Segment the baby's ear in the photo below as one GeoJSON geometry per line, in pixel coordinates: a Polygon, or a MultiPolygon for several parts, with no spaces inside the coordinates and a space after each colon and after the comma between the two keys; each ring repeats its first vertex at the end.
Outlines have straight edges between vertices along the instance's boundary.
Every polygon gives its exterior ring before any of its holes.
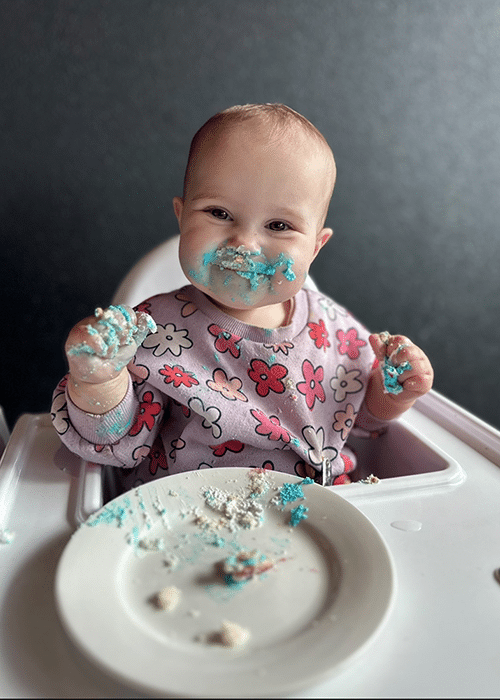
{"type": "Polygon", "coordinates": [[[333,235],[333,230],[330,228],[324,228],[317,234],[316,247],[315,245],[314,255],[316,256],[317,254],[333,235]]]}
{"type": "Polygon", "coordinates": [[[179,197],[174,197],[173,200],[173,206],[175,215],[180,225],[180,218],[182,214],[184,204],[182,199],[179,197]]]}

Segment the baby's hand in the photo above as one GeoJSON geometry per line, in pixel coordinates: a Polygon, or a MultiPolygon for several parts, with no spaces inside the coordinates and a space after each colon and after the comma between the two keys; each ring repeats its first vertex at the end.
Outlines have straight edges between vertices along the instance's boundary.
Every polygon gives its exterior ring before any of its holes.
{"type": "Polygon", "coordinates": [[[66,355],[73,380],[93,384],[100,384],[116,378],[135,354],[137,349],[149,332],[156,330],[156,325],[150,315],[140,312],[135,313],[131,307],[124,305],[115,305],[106,309],[96,308],[94,317],[89,317],[80,322],[71,330],[65,345],[66,355]]]}
{"type": "Polygon", "coordinates": [[[380,368],[382,375],[382,388],[384,393],[389,395],[394,402],[401,404],[411,404],[418,398],[426,393],[431,389],[433,381],[433,370],[429,360],[423,351],[403,335],[390,335],[387,331],[379,334],[373,334],[369,336],[370,343],[380,364],[380,368]]]}

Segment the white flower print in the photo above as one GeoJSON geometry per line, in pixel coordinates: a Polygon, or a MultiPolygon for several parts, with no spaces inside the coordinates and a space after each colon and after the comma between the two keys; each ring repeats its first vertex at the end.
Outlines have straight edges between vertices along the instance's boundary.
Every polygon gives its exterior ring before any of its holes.
{"type": "Polygon", "coordinates": [[[355,412],[352,404],[347,404],[345,411],[337,411],[334,415],[335,422],[333,424],[333,428],[336,432],[340,432],[343,440],[346,440],[353,425],[357,414],[355,412]]]}
{"type": "Polygon", "coordinates": [[[359,392],[363,387],[363,383],[357,378],[362,372],[358,369],[347,371],[343,365],[339,365],[337,369],[337,375],[330,380],[330,385],[334,392],[334,398],[336,402],[340,403],[344,401],[347,394],[359,392]]]}
{"type": "Polygon", "coordinates": [[[63,435],[69,429],[69,421],[66,397],[64,391],[56,396],[52,404],[51,411],[51,416],[55,429],[58,434],[63,435]]]}
{"type": "Polygon", "coordinates": [[[211,429],[213,437],[217,439],[221,436],[222,430],[218,422],[221,416],[221,412],[216,406],[208,407],[206,410],[203,403],[198,397],[192,397],[188,402],[189,408],[204,418],[203,419],[202,426],[207,429],[211,429]]]}
{"type": "Polygon", "coordinates": [[[346,310],[334,303],[331,299],[323,297],[319,301],[320,306],[324,309],[327,315],[331,320],[335,320],[338,314],[345,317],[348,315],[346,310]]]}
{"type": "Polygon", "coordinates": [[[191,315],[197,311],[197,308],[193,302],[189,298],[189,297],[181,292],[178,292],[175,296],[176,299],[180,301],[185,302],[181,310],[182,317],[187,317],[191,315]]]}
{"type": "Polygon", "coordinates": [[[323,427],[316,430],[311,426],[306,426],[302,431],[303,436],[309,447],[307,460],[314,465],[322,465],[326,461],[332,462],[338,455],[338,450],[332,446],[324,447],[325,435],[323,427]]]}
{"type": "Polygon", "coordinates": [[[180,356],[183,350],[191,347],[193,343],[189,338],[187,329],[183,329],[177,330],[174,324],[169,323],[164,326],[158,324],[156,332],[151,334],[143,341],[142,346],[146,348],[155,348],[153,355],[157,357],[169,352],[176,357],[180,356]]]}

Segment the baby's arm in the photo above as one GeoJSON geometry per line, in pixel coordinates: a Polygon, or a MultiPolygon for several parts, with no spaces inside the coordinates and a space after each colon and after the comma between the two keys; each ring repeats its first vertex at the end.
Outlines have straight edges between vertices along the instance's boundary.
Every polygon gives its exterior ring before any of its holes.
{"type": "Polygon", "coordinates": [[[97,308],[94,317],[88,317],[72,328],[65,345],[65,349],[70,371],[67,390],[71,401],[83,411],[94,414],[103,414],[117,406],[125,396],[128,386],[128,371],[126,366],[148,333],[155,330],[155,323],[149,315],[141,312],[135,313],[130,307],[123,305],[115,305],[104,310],[97,308]]]}
{"type": "Polygon", "coordinates": [[[369,381],[365,401],[368,410],[377,418],[381,420],[391,420],[398,417],[412,406],[418,398],[426,393],[431,389],[433,381],[433,370],[429,360],[423,351],[411,342],[407,337],[399,335],[392,336],[387,333],[372,334],[369,339],[380,365],[372,371],[369,381]]]}

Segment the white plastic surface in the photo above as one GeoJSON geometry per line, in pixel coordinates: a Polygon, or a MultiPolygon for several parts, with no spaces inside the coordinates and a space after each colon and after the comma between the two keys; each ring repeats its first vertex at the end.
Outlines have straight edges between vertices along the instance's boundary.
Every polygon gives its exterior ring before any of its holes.
{"type": "MultiPolygon", "coordinates": [[[[497,697],[499,684],[500,635],[500,586],[493,574],[500,565],[498,534],[500,530],[500,468],[483,454],[487,447],[495,456],[500,448],[500,434],[455,406],[454,433],[415,407],[405,415],[405,424],[460,465],[468,477],[458,485],[442,484],[436,488],[380,493],[375,485],[365,485],[365,498],[351,499],[379,530],[392,553],[398,580],[398,593],[393,611],[375,646],[332,680],[313,686],[294,697],[497,697]],[[487,431],[487,442],[479,452],[474,446],[482,429],[487,431]]],[[[136,691],[111,679],[85,660],[69,643],[57,618],[53,589],[56,564],[75,527],[79,461],[60,447],[59,439],[51,426],[49,416],[26,415],[17,422],[0,467],[0,471],[18,468],[17,486],[9,501],[10,515],[5,521],[16,537],[10,545],[0,545],[0,695],[4,697],[137,697],[136,691]]],[[[432,394],[433,410],[439,415],[440,394],[432,394]]],[[[442,400],[443,416],[449,407],[447,400],[442,400]]],[[[349,497],[343,486],[336,492],[349,497]]]]}
{"type": "Polygon", "coordinates": [[[7,443],[10,436],[10,432],[8,428],[4,413],[2,408],[0,405],[0,455],[1,455],[7,443]]]}

